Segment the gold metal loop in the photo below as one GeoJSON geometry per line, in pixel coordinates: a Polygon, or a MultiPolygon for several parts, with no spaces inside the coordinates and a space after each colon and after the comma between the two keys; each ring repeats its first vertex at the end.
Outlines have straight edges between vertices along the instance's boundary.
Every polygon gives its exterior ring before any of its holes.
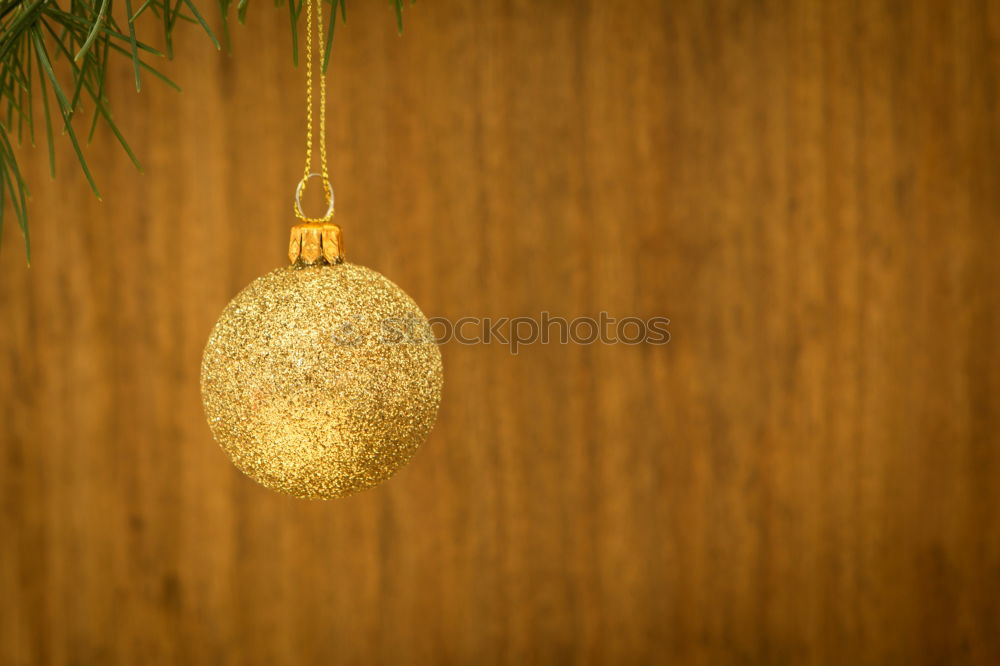
{"type": "Polygon", "coordinates": [[[328,222],[333,219],[335,207],[334,203],[334,194],[332,186],[328,179],[323,174],[317,173],[311,173],[301,179],[296,189],[294,207],[295,213],[297,217],[305,222],[312,223],[319,223],[328,222]],[[325,198],[328,202],[328,208],[326,212],[322,217],[316,218],[311,218],[305,215],[302,208],[301,199],[301,195],[305,190],[308,184],[308,180],[315,177],[324,178],[323,182],[325,198]]]}

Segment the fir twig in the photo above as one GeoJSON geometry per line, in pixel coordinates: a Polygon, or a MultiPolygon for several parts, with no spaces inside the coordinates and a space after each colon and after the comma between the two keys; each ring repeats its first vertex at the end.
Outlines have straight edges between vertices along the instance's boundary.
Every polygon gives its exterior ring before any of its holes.
{"type": "MultiPolygon", "coordinates": [[[[31,145],[35,145],[34,113],[36,94],[41,96],[50,174],[55,177],[55,135],[49,97],[51,91],[62,122],[63,134],[67,135],[83,172],[94,193],[100,198],[98,187],[88,165],[72,121],[85,104],[93,108],[87,139],[90,143],[100,118],[107,125],[135,166],[141,170],[140,162],[117,126],[108,105],[105,84],[110,55],[123,56],[131,62],[137,91],[141,90],[141,72],[149,73],[176,90],[181,89],[142,57],[173,57],[173,32],[179,20],[199,24],[217,48],[231,48],[228,24],[229,9],[235,2],[238,22],[244,23],[250,0],[218,0],[223,22],[222,44],[193,0],[144,0],[133,13],[133,0],[124,0],[126,26],[120,28],[113,16],[113,0],[0,0],[0,244],[8,203],[24,238],[26,256],[29,262],[31,250],[27,211],[28,187],[22,175],[10,137],[12,130],[20,144],[26,126],[31,145]],[[160,19],[165,53],[137,38],[136,21],[148,10],[160,19]],[[67,87],[63,87],[57,70],[63,70],[67,87]]],[[[338,9],[342,22],[346,22],[346,0],[318,0],[331,6],[330,19],[323,47],[323,72],[328,68],[338,9]]],[[[305,0],[275,0],[276,6],[288,1],[295,63],[298,59],[298,26],[305,0]]],[[[405,0],[392,0],[398,29],[402,31],[402,11],[405,0]]]]}

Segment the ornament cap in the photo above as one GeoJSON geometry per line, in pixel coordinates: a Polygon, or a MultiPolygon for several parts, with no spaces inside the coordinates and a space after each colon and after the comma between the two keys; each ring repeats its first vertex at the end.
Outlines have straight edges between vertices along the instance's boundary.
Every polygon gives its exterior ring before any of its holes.
{"type": "Polygon", "coordinates": [[[288,254],[291,263],[295,264],[300,262],[306,265],[323,264],[338,264],[343,262],[343,243],[341,230],[339,226],[331,224],[315,223],[305,223],[292,226],[288,254]]]}

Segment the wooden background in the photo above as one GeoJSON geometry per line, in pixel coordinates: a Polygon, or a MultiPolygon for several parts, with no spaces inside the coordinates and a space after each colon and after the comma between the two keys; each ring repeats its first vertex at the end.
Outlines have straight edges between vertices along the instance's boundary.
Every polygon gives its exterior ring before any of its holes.
{"type": "Polygon", "coordinates": [[[348,500],[314,504],[271,494],[239,474],[210,438],[197,387],[201,348],[223,304],[251,279],[284,262],[290,202],[302,158],[302,72],[291,67],[287,11],[254,1],[246,27],[233,26],[235,56],[218,55],[196,27],[182,29],[169,71],[185,88],[179,96],[150,78],[137,97],[124,59],[113,72],[113,109],[147,170],[139,175],[105,130],[88,151],[106,201],[93,198],[62,139],[56,182],[47,178],[44,148],[21,150],[32,189],[34,264],[27,270],[12,217],[0,256],[0,598],[0,664],[1000,664],[1000,89],[1000,4],[986,0],[718,2],[426,1],[407,8],[407,31],[400,39],[386,2],[352,2],[337,35],[331,74],[330,148],[341,221],[351,259],[389,275],[434,316],[670,316],[670,345],[529,346],[513,357],[503,345],[445,346],[446,391],[438,425],[423,450],[392,482],[348,500]]]}

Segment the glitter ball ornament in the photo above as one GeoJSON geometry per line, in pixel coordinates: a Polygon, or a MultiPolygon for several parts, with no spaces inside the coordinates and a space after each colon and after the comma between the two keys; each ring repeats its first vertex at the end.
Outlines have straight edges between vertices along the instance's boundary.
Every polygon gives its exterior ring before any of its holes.
{"type": "Polygon", "coordinates": [[[351,494],[387,479],[409,460],[432,428],[440,401],[443,378],[441,356],[426,318],[411,298],[388,279],[371,269],[343,262],[339,228],[329,224],[304,224],[293,227],[289,265],[256,279],[230,302],[216,323],[204,351],[201,374],[202,399],[213,435],[239,469],[266,487],[303,498],[332,498],[351,494]]]}

